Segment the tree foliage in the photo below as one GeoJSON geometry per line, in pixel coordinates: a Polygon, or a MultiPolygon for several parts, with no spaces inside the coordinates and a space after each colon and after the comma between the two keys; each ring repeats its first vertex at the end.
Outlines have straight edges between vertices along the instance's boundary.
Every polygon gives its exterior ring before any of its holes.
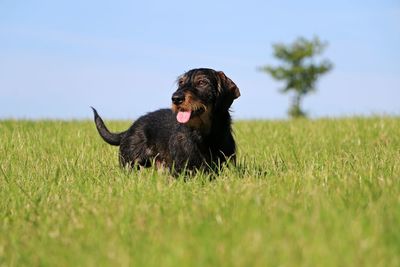
{"type": "Polygon", "coordinates": [[[279,43],[273,45],[274,52],[274,56],[284,63],[281,66],[275,67],[268,65],[261,68],[261,70],[270,74],[275,79],[281,81],[285,81],[285,86],[279,90],[283,93],[293,91],[294,95],[292,105],[289,110],[289,115],[292,117],[303,117],[307,115],[301,108],[301,102],[303,97],[307,94],[316,90],[316,82],[321,75],[331,70],[333,65],[330,61],[325,59],[318,63],[314,61],[314,56],[322,54],[327,45],[327,44],[320,41],[318,36],[311,40],[300,37],[291,44],[288,45],[279,43]]]}

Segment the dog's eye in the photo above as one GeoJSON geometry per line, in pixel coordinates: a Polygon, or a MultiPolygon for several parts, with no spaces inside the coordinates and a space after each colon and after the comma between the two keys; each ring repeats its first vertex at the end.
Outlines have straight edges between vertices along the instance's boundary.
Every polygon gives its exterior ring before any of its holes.
{"type": "Polygon", "coordinates": [[[198,82],[198,86],[204,86],[208,84],[209,83],[205,80],[201,80],[199,81],[198,82]]]}
{"type": "Polygon", "coordinates": [[[185,83],[184,82],[183,80],[179,80],[178,83],[179,86],[181,86],[185,83]]]}

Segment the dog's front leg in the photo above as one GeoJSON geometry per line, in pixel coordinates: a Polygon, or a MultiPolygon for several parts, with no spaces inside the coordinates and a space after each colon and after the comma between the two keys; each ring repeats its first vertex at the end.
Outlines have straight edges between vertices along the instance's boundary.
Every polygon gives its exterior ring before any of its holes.
{"type": "Polygon", "coordinates": [[[186,170],[197,170],[205,167],[207,160],[206,155],[208,154],[203,152],[200,145],[202,143],[197,140],[196,136],[178,135],[177,138],[171,138],[169,144],[169,148],[173,164],[174,171],[177,173],[180,173],[186,170]]]}

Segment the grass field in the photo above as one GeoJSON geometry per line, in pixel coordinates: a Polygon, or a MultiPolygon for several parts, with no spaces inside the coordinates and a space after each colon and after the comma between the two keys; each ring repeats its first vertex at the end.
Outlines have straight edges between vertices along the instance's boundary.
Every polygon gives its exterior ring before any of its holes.
{"type": "MultiPolygon", "coordinates": [[[[74,121],[0,121],[0,266],[400,266],[400,118],[350,118],[350,119],[279,121],[240,121],[234,125],[239,150],[237,167],[224,170],[217,179],[211,182],[202,174],[188,181],[170,179],[169,175],[151,169],[133,173],[120,169],[117,162],[117,149],[106,144],[99,137],[92,122],[74,121]]],[[[129,126],[129,122],[108,122],[112,130],[122,130],[129,126]]]]}

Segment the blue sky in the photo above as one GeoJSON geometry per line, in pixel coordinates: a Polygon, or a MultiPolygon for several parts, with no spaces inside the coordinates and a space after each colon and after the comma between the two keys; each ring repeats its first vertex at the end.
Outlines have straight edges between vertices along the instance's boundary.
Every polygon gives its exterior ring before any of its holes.
{"type": "Polygon", "coordinates": [[[334,64],[334,69],[318,81],[318,92],[305,98],[304,107],[312,117],[330,117],[379,114],[400,115],[400,1],[343,0],[323,1],[310,0],[300,1],[274,0],[254,1],[90,1],[35,1],[1,0],[0,5],[0,118],[57,119],[83,119],[92,117],[89,106],[95,106],[106,119],[131,119],[156,109],[170,106],[170,97],[175,88],[175,77],[192,68],[208,67],[223,71],[240,87],[242,95],[233,105],[235,119],[266,119],[285,118],[290,96],[279,94],[278,89],[281,85],[265,74],[257,71],[257,67],[267,64],[278,64],[272,55],[272,44],[278,42],[291,42],[299,36],[311,38],[315,35],[330,43],[323,57],[329,58],[334,64]]]}

